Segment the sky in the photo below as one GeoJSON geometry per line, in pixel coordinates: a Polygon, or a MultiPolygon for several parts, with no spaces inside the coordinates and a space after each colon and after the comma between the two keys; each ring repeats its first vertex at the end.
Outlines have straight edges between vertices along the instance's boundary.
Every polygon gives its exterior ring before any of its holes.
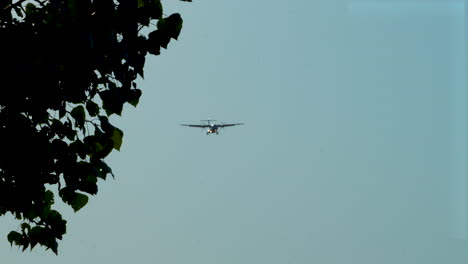
{"type": "Polygon", "coordinates": [[[6,236],[10,230],[17,230],[20,225],[9,217],[0,217],[0,253],[2,264],[106,263],[223,264],[334,264],[349,263],[372,264],[463,264],[468,262],[467,85],[467,3],[462,0],[338,0],[246,1],[195,0],[191,3],[165,0],[165,15],[179,11],[185,22],[179,41],[172,42],[160,56],[148,58],[144,80],[138,81],[143,95],[137,108],[126,107],[122,116],[111,119],[126,133],[121,151],[111,154],[107,161],[117,177],[99,182],[99,193],[91,199],[87,206],[75,214],[70,208],[58,205],[68,222],[67,234],[59,245],[59,257],[40,247],[24,252],[8,244],[6,236]],[[219,135],[207,135],[200,129],[179,126],[183,123],[197,124],[208,117],[223,122],[242,122],[246,124],[221,130],[219,135]]]}

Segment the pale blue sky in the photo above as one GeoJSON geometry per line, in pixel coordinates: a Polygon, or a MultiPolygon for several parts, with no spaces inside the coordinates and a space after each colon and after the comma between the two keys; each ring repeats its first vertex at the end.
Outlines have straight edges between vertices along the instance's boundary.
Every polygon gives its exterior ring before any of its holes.
{"type": "Polygon", "coordinates": [[[172,42],[162,55],[148,60],[144,79],[139,83],[144,92],[138,108],[128,107],[121,118],[113,118],[126,134],[121,152],[112,154],[109,160],[117,179],[99,183],[100,191],[83,210],[74,215],[67,207],[68,233],[60,245],[58,257],[40,248],[24,253],[10,247],[4,236],[19,225],[8,218],[0,218],[0,263],[65,263],[258,264],[337,264],[348,263],[371,264],[463,264],[468,262],[467,133],[466,38],[465,5],[463,0],[399,1],[394,0],[354,1],[349,0],[237,1],[201,0],[190,3],[165,0],[166,14],[180,12],[185,21],[179,42],[172,42]],[[216,135],[206,136],[202,130],[178,126],[210,117],[225,122],[245,122],[244,126],[229,128],[216,135]]]}

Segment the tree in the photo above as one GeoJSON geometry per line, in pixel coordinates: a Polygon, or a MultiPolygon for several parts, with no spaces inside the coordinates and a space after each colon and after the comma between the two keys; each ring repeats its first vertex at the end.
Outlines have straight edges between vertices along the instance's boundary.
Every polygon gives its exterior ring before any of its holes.
{"type": "Polygon", "coordinates": [[[9,242],[25,249],[41,245],[57,254],[58,242],[66,232],[66,221],[53,206],[57,195],[76,212],[87,204],[89,195],[95,195],[98,191],[97,181],[113,174],[111,169],[104,160],[112,150],[121,150],[123,131],[109,123],[109,115],[121,115],[124,103],[128,103],[136,107],[142,92],[138,89],[135,81],[138,76],[144,77],[144,65],[147,54],[159,55],[161,47],[166,49],[171,39],[177,39],[182,27],[182,17],[176,13],[165,17],[160,0],[0,0],[0,146],[0,216],[10,213],[21,222],[19,230],[10,232],[7,237],[9,242]]]}

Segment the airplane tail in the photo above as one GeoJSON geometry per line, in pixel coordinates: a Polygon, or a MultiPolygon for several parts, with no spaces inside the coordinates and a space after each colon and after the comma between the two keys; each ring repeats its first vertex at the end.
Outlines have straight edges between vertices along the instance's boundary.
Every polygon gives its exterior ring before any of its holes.
{"type": "Polygon", "coordinates": [[[216,121],[218,120],[211,119],[207,119],[205,120],[199,120],[202,122],[207,122],[208,124],[209,125],[210,125],[212,121],[216,121]]]}

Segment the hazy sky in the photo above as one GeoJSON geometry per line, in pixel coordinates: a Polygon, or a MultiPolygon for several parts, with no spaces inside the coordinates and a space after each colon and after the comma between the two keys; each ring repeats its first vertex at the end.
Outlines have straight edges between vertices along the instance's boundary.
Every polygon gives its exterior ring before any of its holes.
{"type": "Polygon", "coordinates": [[[144,92],[139,106],[126,108],[123,116],[113,120],[126,134],[121,152],[112,154],[109,160],[117,179],[99,183],[99,192],[84,209],[75,214],[67,207],[68,232],[59,247],[59,257],[41,248],[23,253],[9,245],[5,237],[10,230],[16,230],[19,224],[8,217],[0,218],[0,256],[2,264],[106,263],[209,264],[337,264],[348,263],[371,264],[466,264],[468,259],[467,91],[465,3],[461,0],[402,1],[303,0],[281,1],[277,0],[237,1],[197,0],[192,3],[166,0],[166,15],[179,11],[184,19],[184,27],[178,42],[172,42],[162,55],[148,59],[145,78],[139,83],[144,92]],[[223,122],[245,122],[244,126],[229,128],[216,135],[207,136],[199,129],[178,126],[182,123],[196,123],[205,118],[213,118],[223,122]]]}

